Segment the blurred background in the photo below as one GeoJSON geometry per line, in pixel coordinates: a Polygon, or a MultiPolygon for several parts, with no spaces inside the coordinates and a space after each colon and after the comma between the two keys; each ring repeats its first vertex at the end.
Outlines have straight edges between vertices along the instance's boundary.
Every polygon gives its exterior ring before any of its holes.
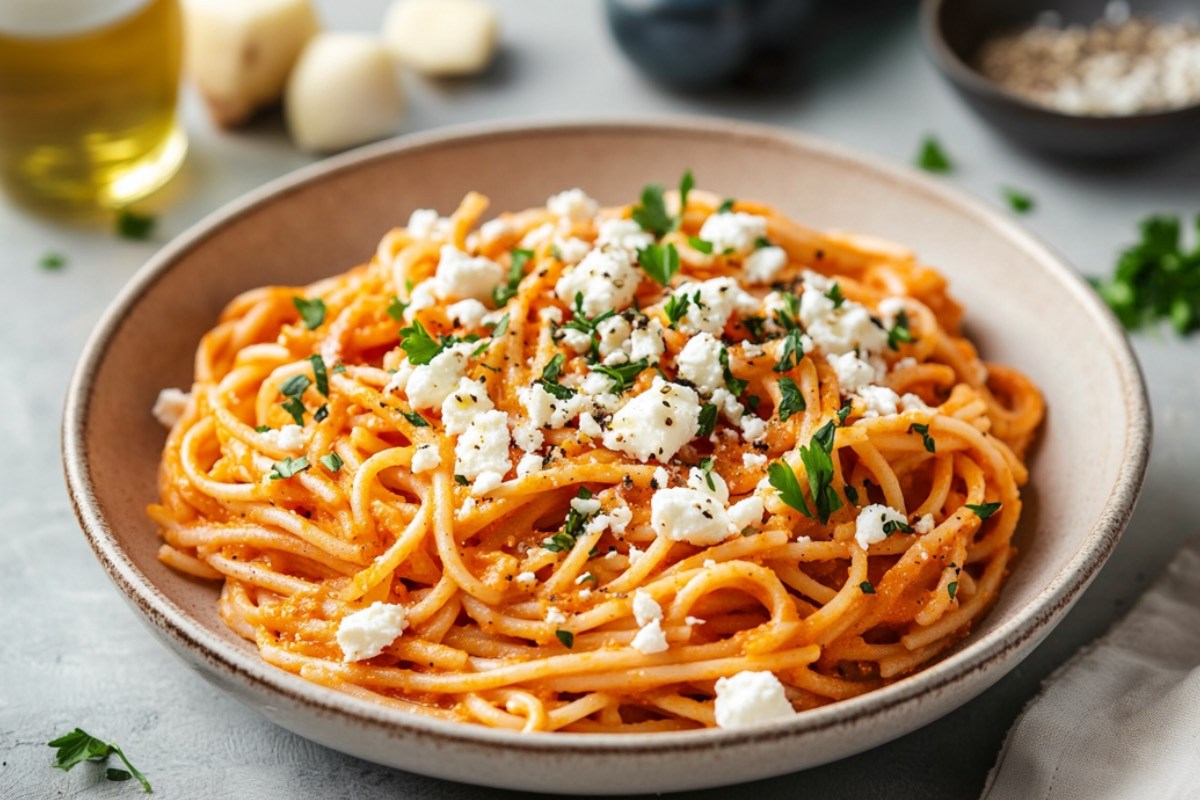
{"type": "MultiPolygon", "coordinates": [[[[1127,69],[1099,66],[1102,85],[1125,87],[1093,98],[1079,82],[1068,98],[1040,71],[983,75],[973,63],[984,40],[1040,19],[1046,27],[1102,21],[1115,30],[1141,11],[1174,21],[1195,10],[1189,2],[928,2],[909,0],[481,0],[443,20],[445,8],[396,10],[388,1],[193,0],[186,22],[174,0],[0,0],[0,264],[12,308],[0,320],[0,428],[11,455],[0,461],[0,483],[22,488],[0,507],[6,541],[0,556],[19,565],[18,585],[6,587],[8,611],[46,623],[21,632],[28,647],[0,649],[0,682],[20,689],[1,700],[0,744],[10,755],[0,770],[0,797],[117,790],[48,769],[45,730],[72,727],[80,707],[115,720],[122,744],[155,752],[155,786],[174,796],[283,796],[325,786],[333,797],[516,797],[389,771],[328,751],[288,734],[209,688],[145,634],[91,558],[64,499],[55,445],[61,400],[75,357],[98,315],[145,259],[172,237],[238,196],[325,155],[365,141],[468,123],[608,116],[706,115],[768,124],[925,169],[1029,226],[1087,276],[1110,276],[1120,250],[1138,240],[1138,221],[1152,214],[1192,216],[1200,207],[1199,50],[1190,34],[1147,33],[1016,43],[1017,60],[1067,70],[1097,48],[1125,48],[1127,69]],[[1164,79],[1137,60],[1169,47],[1181,78],[1171,106],[1154,105],[1164,79]],[[83,654],[72,639],[81,628],[103,632],[83,654]],[[169,694],[176,698],[170,716],[142,700],[169,694]],[[84,42],[98,26],[114,33],[113,42],[84,42]],[[1087,106],[1112,101],[1117,111],[1087,106]]],[[[769,796],[792,796],[795,789],[856,798],[883,797],[872,778],[884,769],[893,778],[888,797],[977,796],[1012,720],[1051,670],[1106,628],[1156,577],[1200,515],[1200,498],[1194,490],[1200,376],[1188,340],[1154,326],[1134,339],[1150,383],[1158,430],[1149,478],[1134,524],[1092,589],[1035,655],[983,696],[934,725],[860,757],[754,786],[769,796]]],[[[695,795],[727,798],[730,789],[695,795]]]]}

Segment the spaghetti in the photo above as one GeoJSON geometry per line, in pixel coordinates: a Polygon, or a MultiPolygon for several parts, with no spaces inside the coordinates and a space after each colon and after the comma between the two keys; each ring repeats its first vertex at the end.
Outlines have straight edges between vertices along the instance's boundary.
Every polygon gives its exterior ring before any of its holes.
{"type": "Polygon", "coordinates": [[[155,412],[172,426],[160,464],[160,502],[148,508],[164,539],[159,558],[190,576],[221,581],[220,616],[270,663],[341,692],[418,714],[523,731],[624,732],[739,725],[787,715],[870,691],[918,669],[959,641],[994,601],[1008,570],[1027,472],[1023,458],[1044,413],[1039,391],[1013,368],[984,363],[959,331],[960,307],[947,295],[945,279],[899,246],[862,237],[807,230],[762,204],[692,191],[690,172],[677,193],[648,187],[637,206],[602,209],[579,189],[553,196],[546,207],[502,215],[475,229],[488,201],[472,192],[448,219],[423,209],[385,236],[368,264],[304,288],[259,288],[234,299],[199,345],[190,395],[165,394],[155,412]]]}

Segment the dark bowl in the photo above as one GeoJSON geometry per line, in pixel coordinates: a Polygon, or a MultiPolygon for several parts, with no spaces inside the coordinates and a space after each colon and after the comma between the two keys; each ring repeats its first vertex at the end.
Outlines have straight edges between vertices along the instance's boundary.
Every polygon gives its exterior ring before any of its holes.
{"type": "MultiPolygon", "coordinates": [[[[974,111],[1015,142],[1037,150],[1078,159],[1115,158],[1150,155],[1200,140],[1200,103],[1171,111],[1124,116],[1080,116],[1057,112],[1006,92],[971,66],[979,47],[990,34],[1031,24],[1041,12],[1056,11],[1066,23],[1088,24],[1104,16],[1104,0],[923,0],[921,26],[927,49],[940,71],[974,111]]],[[[1140,0],[1133,5],[1136,15],[1168,20],[1197,12],[1196,0],[1140,0]]]]}

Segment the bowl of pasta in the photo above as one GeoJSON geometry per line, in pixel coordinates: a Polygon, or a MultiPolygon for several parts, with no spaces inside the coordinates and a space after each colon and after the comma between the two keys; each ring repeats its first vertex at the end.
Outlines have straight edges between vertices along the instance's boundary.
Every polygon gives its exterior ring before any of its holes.
{"type": "Polygon", "coordinates": [[[333,158],[269,185],[209,217],[158,253],[114,302],[86,347],[70,388],[64,418],[64,467],[78,517],[97,558],[158,638],[215,684],[294,732],[362,758],[442,778],[535,791],[619,793],[697,789],[795,771],[865,750],[938,718],[993,684],[1052,630],[1102,565],[1129,519],[1147,463],[1150,419],[1138,366],[1118,325],[1077,274],[1015,224],[925,178],[804,137],[711,119],[492,126],[406,137],[333,158]]]}

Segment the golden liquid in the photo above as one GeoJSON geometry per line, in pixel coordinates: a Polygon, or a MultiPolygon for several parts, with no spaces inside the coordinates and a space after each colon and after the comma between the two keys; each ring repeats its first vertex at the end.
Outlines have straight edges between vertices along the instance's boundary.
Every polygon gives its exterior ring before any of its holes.
{"type": "Polygon", "coordinates": [[[153,0],[130,14],[95,28],[56,36],[16,35],[0,26],[0,181],[18,200],[64,208],[120,206],[149,193],[167,181],[182,163],[187,141],[174,121],[181,56],[181,18],[178,0],[153,0]]]}

